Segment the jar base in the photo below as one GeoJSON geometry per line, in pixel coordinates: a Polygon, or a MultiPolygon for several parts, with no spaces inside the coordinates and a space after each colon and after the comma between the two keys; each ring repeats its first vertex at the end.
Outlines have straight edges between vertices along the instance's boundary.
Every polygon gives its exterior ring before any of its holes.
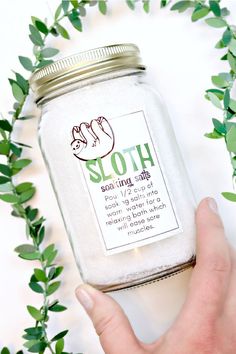
{"type": "Polygon", "coordinates": [[[173,267],[166,269],[163,271],[156,273],[155,273],[144,278],[138,279],[134,281],[124,282],[126,283],[103,285],[99,285],[89,284],[101,291],[105,293],[108,292],[112,292],[124,290],[127,290],[135,288],[155,282],[172,276],[182,272],[187,269],[194,266],[196,262],[196,258],[194,254],[187,262],[179,264],[173,267]]]}

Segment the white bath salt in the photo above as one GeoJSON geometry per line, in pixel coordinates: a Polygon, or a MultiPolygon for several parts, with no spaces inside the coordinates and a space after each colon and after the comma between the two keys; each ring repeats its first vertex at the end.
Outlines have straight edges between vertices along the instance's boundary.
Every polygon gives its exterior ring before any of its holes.
{"type": "Polygon", "coordinates": [[[187,268],[194,262],[195,247],[194,200],[191,189],[170,122],[160,98],[145,81],[145,69],[140,63],[138,47],[132,45],[115,45],[85,52],[60,61],[36,72],[31,79],[31,84],[42,107],[42,117],[39,128],[40,145],[46,163],[75,256],[76,261],[83,280],[104,291],[122,289],[159,279],[187,268]]]}

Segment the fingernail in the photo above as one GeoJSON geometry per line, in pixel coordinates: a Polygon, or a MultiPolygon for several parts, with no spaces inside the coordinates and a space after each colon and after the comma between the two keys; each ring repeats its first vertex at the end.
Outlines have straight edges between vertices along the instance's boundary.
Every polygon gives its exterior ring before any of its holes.
{"type": "Polygon", "coordinates": [[[82,287],[78,287],[76,290],[76,294],[77,298],[82,306],[83,306],[86,311],[90,311],[93,308],[94,302],[90,294],[82,287]]]}
{"type": "Polygon", "coordinates": [[[211,198],[208,198],[208,205],[211,210],[215,213],[218,214],[218,207],[216,202],[215,199],[211,198]]]}

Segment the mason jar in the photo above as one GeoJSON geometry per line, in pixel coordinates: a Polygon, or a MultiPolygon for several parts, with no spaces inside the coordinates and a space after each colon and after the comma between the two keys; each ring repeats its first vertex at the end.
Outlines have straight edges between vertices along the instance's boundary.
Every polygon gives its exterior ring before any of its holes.
{"type": "Polygon", "coordinates": [[[89,50],[57,61],[35,72],[30,80],[37,102],[42,111],[38,132],[40,146],[79,270],[83,281],[105,292],[128,288],[161,279],[181,271],[194,264],[195,244],[195,229],[194,218],[195,202],[171,124],[161,98],[145,79],[146,68],[141,62],[139,48],[133,44],[117,44],[89,50]]]}

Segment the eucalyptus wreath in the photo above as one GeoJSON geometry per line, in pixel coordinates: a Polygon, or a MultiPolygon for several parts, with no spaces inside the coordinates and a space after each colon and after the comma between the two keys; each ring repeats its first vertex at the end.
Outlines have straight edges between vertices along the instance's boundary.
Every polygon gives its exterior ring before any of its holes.
{"type": "MultiPolygon", "coordinates": [[[[64,350],[64,339],[69,330],[63,330],[50,338],[48,334],[48,322],[52,314],[65,311],[66,307],[57,300],[51,300],[51,295],[55,293],[62,283],[58,279],[64,268],[56,263],[57,250],[55,244],[45,245],[46,241],[44,224],[45,218],[41,216],[38,209],[32,207],[29,203],[36,191],[35,186],[30,182],[17,183],[15,176],[28,166],[32,161],[26,158],[21,158],[23,150],[27,150],[31,146],[14,140],[12,134],[16,126],[34,117],[29,115],[23,115],[23,108],[30,91],[28,78],[14,71],[14,77],[9,79],[15,103],[8,117],[0,120],[0,155],[5,156],[5,164],[0,163],[0,199],[10,204],[12,209],[11,214],[24,220],[26,227],[27,242],[18,246],[15,250],[19,257],[25,260],[38,262],[38,267],[34,268],[29,283],[31,290],[42,295],[42,304],[40,308],[31,305],[27,305],[27,310],[33,321],[32,325],[24,330],[25,350],[32,353],[44,353],[46,349],[53,354],[70,354],[64,350]]],[[[204,19],[206,24],[220,31],[220,37],[214,48],[223,50],[220,60],[226,61],[226,71],[212,76],[211,79],[213,86],[205,91],[205,98],[220,110],[218,118],[212,118],[213,127],[211,132],[204,135],[209,139],[223,139],[231,161],[233,171],[232,176],[234,188],[236,177],[236,124],[233,120],[236,115],[236,100],[231,97],[231,93],[236,77],[236,27],[228,22],[226,18],[230,13],[226,7],[221,7],[221,0],[199,0],[187,1],[175,1],[170,10],[181,13],[187,10],[190,12],[192,22],[204,19]]],[[[67,19],[77,31],[82,32],[82,22],[90,6],[96,6],[104,16],[107,12],[108,1],[78,0],[62,0],[54,14],[54,19],[52,24],[33,16],[29,25],[29,38],[33,45],[33,59],[23,56],[17,57],[25,70],[32,73],[41,68],[53,62],[53,58],[60,50],[45,45],[48,36],[60,36],[65,39],[69,40],[70,36],[67,30],[62,24],[67,19]]],[[[145,12],[149,13],[151,5],[151,0],[125,0],[130,10],[135,10],[136,6],[142,6],[145,12]]],[[[236,203],[236,192],[222,192],[223,197],[236,203]]],[[[169,0],[160,0],[160,7],[168,6],[169,0]]],[[[1,354],[10,354],[10,350],[6,346],[1,350],[1,354]]],[[[16,354],[23,354],[22,349],[16,354]]]]}

